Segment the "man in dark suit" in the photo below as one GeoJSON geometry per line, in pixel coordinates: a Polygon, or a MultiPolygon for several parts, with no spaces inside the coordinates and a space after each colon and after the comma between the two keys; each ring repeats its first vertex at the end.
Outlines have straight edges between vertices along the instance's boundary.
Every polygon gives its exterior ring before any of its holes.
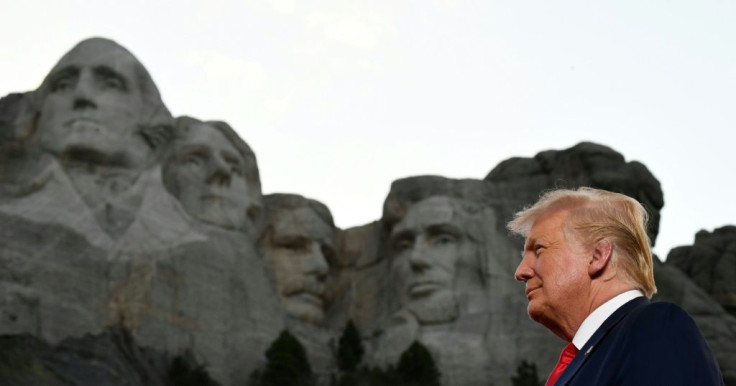
{"type": "Polygon", "coordinates": [[[653,275],[652,254],[646,232],[647,211],[636,200],[620,194],[589,188],[574,190],[556,190],[544,194],[536,204],[518,213],[509,224],[509,229],[526,237],[522,260],[515,273],[516,279],[525,282],[529,315],[568,343],[560,357],[560,361],[547,380],[548,385],[723,385],[722,375],[711,351],[691,317],[677,306],[667,303],[652,303],[648,300],[656,291],[653,275]]]}

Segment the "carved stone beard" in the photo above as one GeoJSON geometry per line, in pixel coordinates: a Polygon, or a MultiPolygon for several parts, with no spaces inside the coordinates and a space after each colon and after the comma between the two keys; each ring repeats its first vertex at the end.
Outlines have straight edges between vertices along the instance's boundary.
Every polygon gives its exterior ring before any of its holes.
{"type": "Polygon", "coordinates": [[[420,324],[435,324],[448,323],[454,321],[459,315],[459,307],[458,302],[451,290],[442,290],[432,296],[411,301],[407,306],[407,310],[416,317],[420,324]]]}

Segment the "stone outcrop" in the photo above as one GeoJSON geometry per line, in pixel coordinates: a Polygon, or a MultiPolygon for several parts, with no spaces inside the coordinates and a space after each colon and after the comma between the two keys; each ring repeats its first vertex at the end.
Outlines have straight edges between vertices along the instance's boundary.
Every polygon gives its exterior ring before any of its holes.
{"type": "MultiPolygon", "coordinates": [[[[263,194],[255,152],[226,122],[170,116],[149,73],[130,52],[113,41],[97,38],[82,41],[57,63],[37,90],[0,98],[0,380],[9,383],[156,385],[172,382],[166,369],[174,358],[184,358],[193,367],[201,366],[223,386],[246,384],[252,372],[263,366],[265,349],[286,328],[303,343],[319,383],[326,385],[336,372],[336,341],[349,319],[361,333],[366,352],[363,365],[395,365],[402,352],[418,341],[428,348],[439,368],[444,386],[508,385],[522,363],[531,363],[544,375],[554,364],[562,342],[527,316],[523,286],[513,279],[522,240],[510,238],[505,225],[514,212],[535,201],[543,189],[586,185],[624,193],[642,202],[652,218],[648,234],[655,241],[664,200],[660,184],[645,166],[601,145],[585,142],[570,148],[502,162],[482,180],[421,176],[396,180],[391,186],[379,220],[347,230],[336,229],[328,206],[297,194],[263,194]]],[[[656,264],[659,298],[680,304],[695,318],[717,356],[728,383],[736,383],[736,319],[722,308],[734,306],[734,229],[725,227],[711,234],[699,233],[694,246],[675,249],[666,264],[656,264]]]]}
{"type": "Polygon", "coordinates": [[[536,201],[541,191],[556,188],[570,188],[582,186],[588,186],[625,194],[636,199],[645,206],[650,216],[649,233],[651,240],[655,242],[659,229],[660,211],[664,205],[663,193],[659,182],[644,165],[636,161],[627,162],[621,154],[606,146],[588,142],[582,142],[568,149],[543,151],[531,158],[515,157],[502,162],[490,171],[485,180],[499,185],[506,206],[512,213],[536,201]],[[516,201],[509,205],[509,200],[516,201]]]}
{"type": "Polygon", "coordinates": [[[736,226],[725,226],[714,230],[713,232],[701,231],[696,234],[694,244],[690,246],[683,246],[675,248],[668,253],[666,264],[679,268],[700,287],[732,314],[736,316],[736,281],[734,277],[736,273],[736,226]]]}

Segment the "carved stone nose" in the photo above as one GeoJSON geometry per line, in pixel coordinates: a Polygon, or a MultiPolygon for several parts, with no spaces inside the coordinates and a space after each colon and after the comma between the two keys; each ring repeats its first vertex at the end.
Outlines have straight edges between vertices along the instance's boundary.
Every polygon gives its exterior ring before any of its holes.
{"type": "Polygon", "coordinates": [[[97,106],[94,102],[86,97],[82,96],[77,96],[79,97],[75,98],[73,107],[75,110],[92,108],[96,108],[97,106]]]}

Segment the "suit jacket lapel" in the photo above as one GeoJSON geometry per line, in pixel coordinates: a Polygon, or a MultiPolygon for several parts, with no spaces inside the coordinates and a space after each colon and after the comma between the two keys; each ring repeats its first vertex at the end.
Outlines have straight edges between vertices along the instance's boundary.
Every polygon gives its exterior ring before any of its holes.
{"type": "Polygon", "coordinates": [[[557,381],[554,385],[567,385],[568,383],[582,366],[590,355],[594,353],[599,342],[604,339],[615,325],[617,324],[634,309],[649,302],[646,297],[638,297],[626,303],[608,317],[583,347],[557,381]]]}

